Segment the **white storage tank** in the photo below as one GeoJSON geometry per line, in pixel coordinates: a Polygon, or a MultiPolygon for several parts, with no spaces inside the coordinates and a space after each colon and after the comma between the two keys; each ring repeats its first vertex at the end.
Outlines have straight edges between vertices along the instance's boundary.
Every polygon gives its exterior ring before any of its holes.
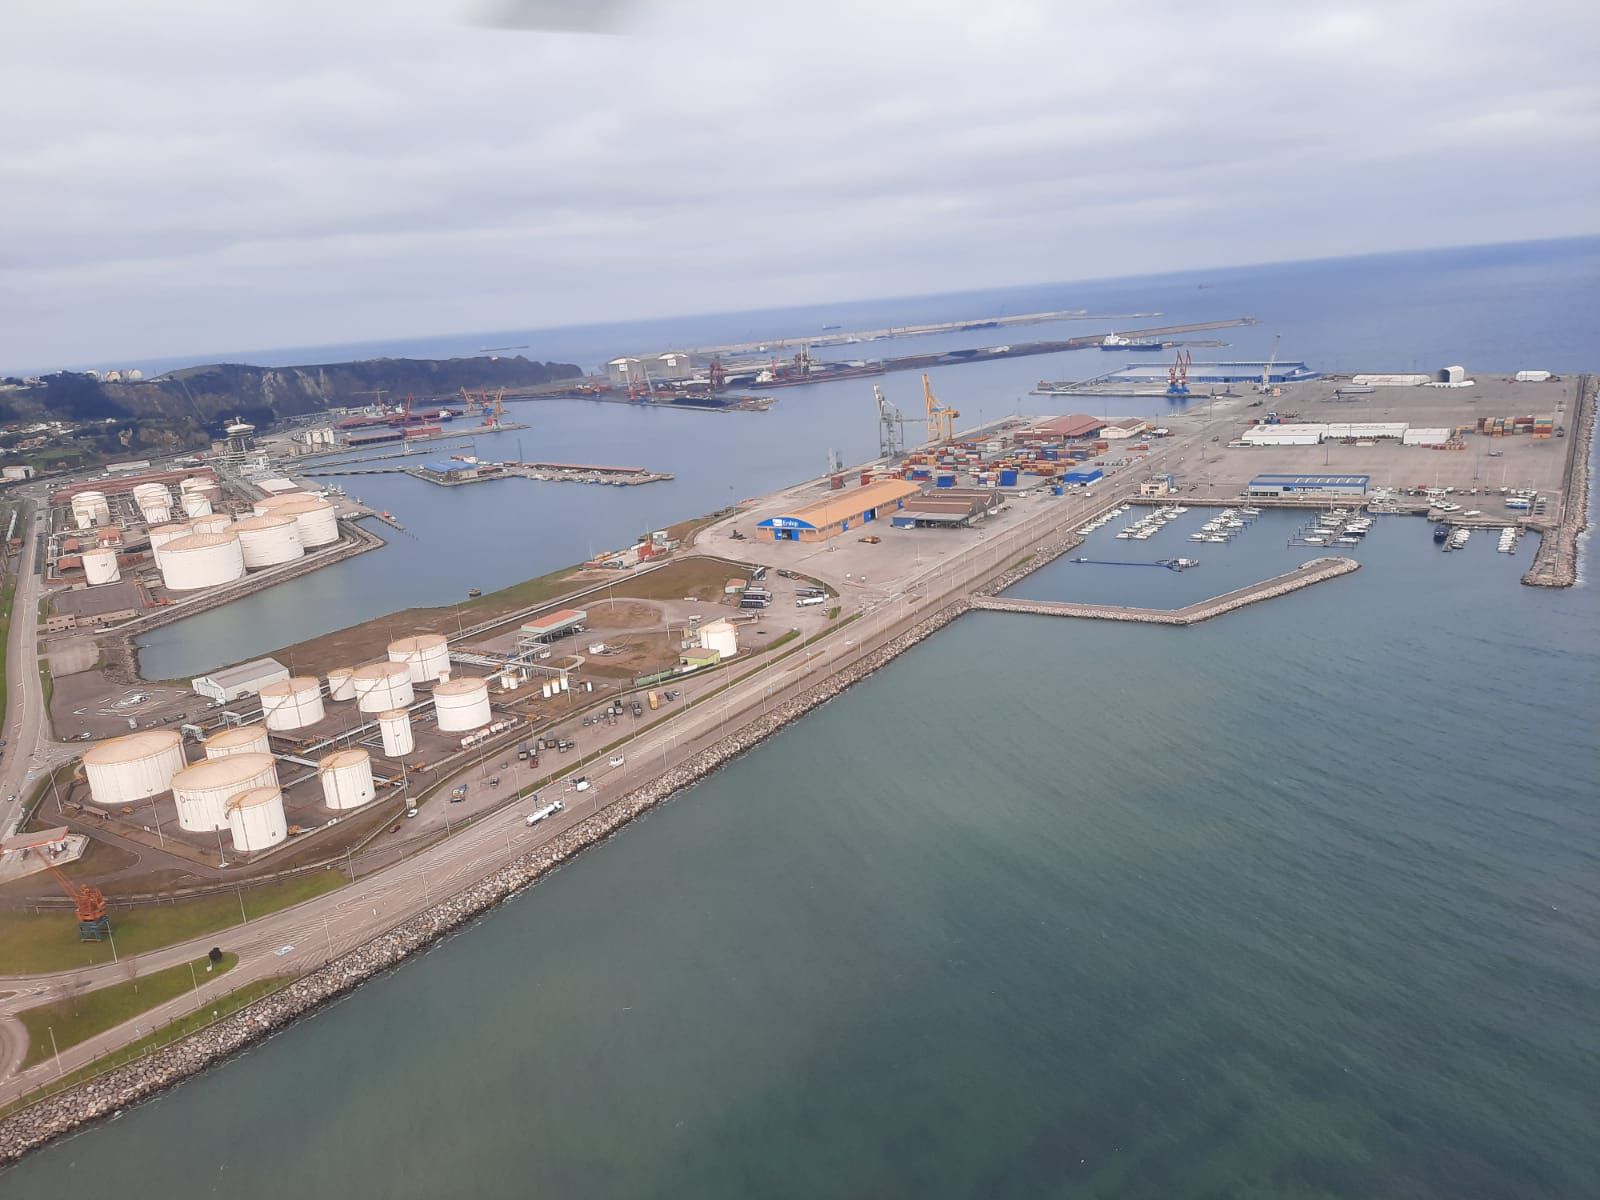
{"type": "Polygon", "coordinates": [[[348,701],[355,698],[354,669],[346,667],[330,669],[327,674],[328,699],[335,701],[348,701]]]}
{"type": "Polygon", "coordinates": [[[213,507],[210,498],[205,494],[194,492],[185,492],[182,497],[182,506],[186,515],[191,518],[198,518],[213,514],[213,507]]]}
{"type": "Polygon", "coordinates": [[[294,504],[301,500],[316,499],[310,493],[303,491],[296,491],[274,494],[253,502],[253,510],[255,515],[265,515],[275,512],[285,506],[294,504]]]}
{"type": "Polygon", "coordinates": [[[233,523],[230,515],[213,513],[195,518],[190,523],[190,529],[196,533],[219,533],[229,531],[233,523]]]}
{"type": "Polygon", "coordinates": [[[260,723],[226,728],[210,735],[202,742],[206,759],[221,758],[244,753],[270,753],[271,748],[267,728],[260,723]]]}
{"type": "Polygon", "coordinates": [[[159,567],[161,560],[160,551],[163,546],[179,538],[188,536],[194,531],[187,523],[175,523],[153,527],[149,531],[152,558],[159,567]]]}
{"type": "Polygon", "coordinates": [[[307,548],[314,548],[335,543],[339,536],[335,507],[332,502],[307,494],[282,497],[286,502],[275,506],[268,511],[276,515],[292,516],[297,524],[302,544],[307,548]]]}
{"type": "Polygon", "coordinates": [[[185,767],[182,737],[176,730],[149,730],[106,740],[89,749],[82,759],[94,803],[108,806],[131,803],[169,790],[174,776],[185,767]]]}
{"type": "Polygon", "coordinates": [[[201,589],[234,581],[244,576],[245,568],[239,537],[231,532],[192,534],[165,543],[160,547],[159,558],[164,583],[169,590],[177,591],[201,589]]]}
{"type": "Polygon", "coordinates": [[[299,676],[266,684],[259,691],[266,729],[275,732],[284,732],[303,728],[324,719],[324,708],[320,682],[315,676],[299,676]]]}
{"type": "Polygon", "coordinates": [[[486,726],[492,718],[487,682],[480,678],[463,678],[438,684],[433,691],[438,727],[443,732],[465,732],[486,726]]]}
{"type": "Polygon", "coordinates": [[[104,492],[96,490],[87,490],[78,493],[71,499],[71,511],[77,528],[86,529],[98,524],[107,524],[110,520],[109,502],[104,492]]]}
{"type": "Polygon", "coordinates": [[[254,788],[278,786],[276,763],[271,754],[247,753],[202,761],[180,770],[171,781],[181,828],[197,833],[228,828],[227,803],[237,795],[254,788]]]}
{"type": "Polygon", "coordinates": [[[414,734],[411,725],[409,711],[402,709],[384,711],[378,715],[384,753],[387,757],[396,758],[413,752],[415,748],[414,734]]]}
{"type": "Polygon", "coordinates": [[[241,543],[244,564],[247,569],[257,569],[281,564],[303,556],[304,550],[299,538],[297,525],[293,517],[269,514],[245,518],[235,524],[233,528],[241,543]]]}
{"type": "Polygon", "coordinates": [[[155,502],[141,502],[139,506],[141,515],[148,528],[169,523],[172,515],[170,504],[155,502]]]}
{"type": "Polygon", "coordinates": [[[180,496],[197,495],[204,496],[214,503],[220,500],[221,493],[219,485],[213,478],[201,476],[185,478],[179,485],[180,496]]]}
{"type": "Polygon", "coordinates": [[[132,494],[146,524],[152,527],[164,524],[171,520],[171,494],[163,484],[147,483],[134,487],[132,494]]]}
{"type": "Polygon", "coordinates": [[[404,664],[380,662],[358,668],[353,675],[354,690],[360,712],[375,713],[408,706],[413,702],[414,694],[408,667],[404,664]]]}
{"type": "Polygon", "coordinates": [[[356,808],[371,801],[376,795],[369,752],[361,747],[333,752],[320,760],[318,770],[327,807],[337,810],[356,808]]]}
{"type": "Polygon", "coordinates": [[[93,586],[117,582],[121,578],[116,549],[105,547],[96,547],[83,551],[81,557],[86,579],[89,585],[93,586]]]}
{"type": "Polygon", "coordinates": [[[235,795],[226,803],[226,815],[234,850],[241,852],[255,852],[267,849],[284,841],[287,837],[287,825],[281,790],[277,785],[251,788],[235,795]]]}
{"type": "Polygon", "coordinates": [[[412,683],[430,682],[439,679],[442,671],[447,675],[449,670],[448,642],[444,635],[430,633],[399,639],[388,644],[387,653],[390,662],[406,664],[412,683]]]}

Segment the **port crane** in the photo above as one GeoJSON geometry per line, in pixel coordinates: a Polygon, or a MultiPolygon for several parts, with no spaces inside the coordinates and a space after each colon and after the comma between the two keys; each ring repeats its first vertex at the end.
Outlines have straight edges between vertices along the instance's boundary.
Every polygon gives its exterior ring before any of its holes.
{"type": "Polygon", "coordinates": [[[929,441],[935,444],[952,440],[954,436],[954,420],[960,416],[960,411],[939,402],[933,394],[929,375],[925,372],[922,377],[929,441]]]}
{"type": "Polygon", "coordinates": [[[503,415],[503,401],[505,394],[505,388],[501,386],[493,397],[492,406],[485,400],[486,412],[482,423],[484,428],[493,429],[499,429],[503,415]]]}
{"type": "Polygon", "coordinates": [[[872,389],[877,404],[879,432],[879,455],[891,463],[904,454],[904,429],[905,419],[898,407],[889,402],[878,385],[874,384],[872,389]]]}
{"type": "Polygon", "coordinates": [[[1272,369],[1275,365],[1281,334],[1275,336],[1269,358],[1263,366],[1260,382],[1256,390],[1261,394],[1266,394],[1271,391],[1270,376],[1272,369]]]}
{"type": "Polygon", "coordinates": [[[1188,369],[1192,361],[1192,353],[1185,349],[1181,349],[1176,352],[1174,362],[1169,369],[1169,382],[1166,394],[1170,399],[1186,399],[1190,393],[1188,382],[1188,369]]]}
{"type": "Polygon", "coordinates": [[[103,941],[111,935],[111,928],[104,894],[92,885],[77,885],[65,875],[42,850],[37,851],[57,883],[73,902],[77,919],[80,941],[103,941]]]}

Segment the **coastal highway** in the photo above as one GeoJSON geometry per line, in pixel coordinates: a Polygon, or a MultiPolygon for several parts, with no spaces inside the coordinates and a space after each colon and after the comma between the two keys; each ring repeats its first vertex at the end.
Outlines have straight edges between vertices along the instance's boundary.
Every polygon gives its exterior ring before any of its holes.
{"type": "MultiPolygon", "coordinates": [[[[543,787],[541,799],[563,798],[569,807],[556,817],[530,829],[524,820],[530,801],[511,804],[442,842],[416,852],[395,865],[295,907],[128,960],[59,974],[0,978],[0,1068],[19,1061],[14,1013],[65,995],[105,986],[201,957],[215,944],[240,956],[228,975],[200,982],[195,991],[20,1072],[0,1078],[0,1103],[8,1102],[67,1072],[243,985],[272,976],[304,974],[472,884],[726,736],[736,736],[743,725],[899,637],[925,617],[964,596],[1036,547],[1053,542],[1135,488],[1138,479],[1128,470],[1092,496],[1032,497],[1018,501],[1011,519],[989,530],[957,560],[932,563],[917,573],[877,589],[841,580],[841,602],[859,617],[816,645],[769,661],[719,695],[688,705],[626,744],[624,767],[601,772],[595,764],[586,769],[596,784],[585,792],[568,791],[570,778],[543,787]]],[[[1162,468],[1198,436],[1197,432],[1161,448],[1146,459],[1137,475],[1162,468]]],[[[760,546],[744,545],[744,556],[761,555],[760,546]]]]}

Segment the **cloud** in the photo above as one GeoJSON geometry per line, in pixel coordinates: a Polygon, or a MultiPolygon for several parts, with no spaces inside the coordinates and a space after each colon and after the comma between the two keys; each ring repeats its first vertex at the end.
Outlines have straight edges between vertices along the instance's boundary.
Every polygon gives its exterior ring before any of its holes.
{"type": "Polygon", "coordinates": [[[1594,231],[1600,87],[1591,80],[1597,21],[1587,6],[1424,2],[1287,7],[1251,0],[1207,11],[1173,1],[1085,9],[1049,2],[686,0],[502,6],[489,26],[479,0],[301,0],[223,5],[171,0],[111,7],[82,0],[25,0],[7,11],[14,54],[1,78],[0,295],[0,365],[96,364],[124,358],[610,319],[1054,280],[1464,241],[1496,241],[1594,231]]]}

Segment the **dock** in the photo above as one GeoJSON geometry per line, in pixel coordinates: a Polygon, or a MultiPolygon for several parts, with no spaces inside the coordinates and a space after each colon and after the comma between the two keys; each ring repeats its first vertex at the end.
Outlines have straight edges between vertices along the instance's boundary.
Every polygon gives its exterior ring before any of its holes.
{"type": "Polygon", "coordinates": [[[1193,625],[1248,605],[1290,593],[1359,570],[1359,563],[1352,558],[1324,557],[1310,560],[1290,572],[1180,609],[1162,610],[1122,606],[1027,600],[995,596],[973,596],[971,605],[976,609],[1039,615],[1122,621],[1181,626],[1193,625]]]}

